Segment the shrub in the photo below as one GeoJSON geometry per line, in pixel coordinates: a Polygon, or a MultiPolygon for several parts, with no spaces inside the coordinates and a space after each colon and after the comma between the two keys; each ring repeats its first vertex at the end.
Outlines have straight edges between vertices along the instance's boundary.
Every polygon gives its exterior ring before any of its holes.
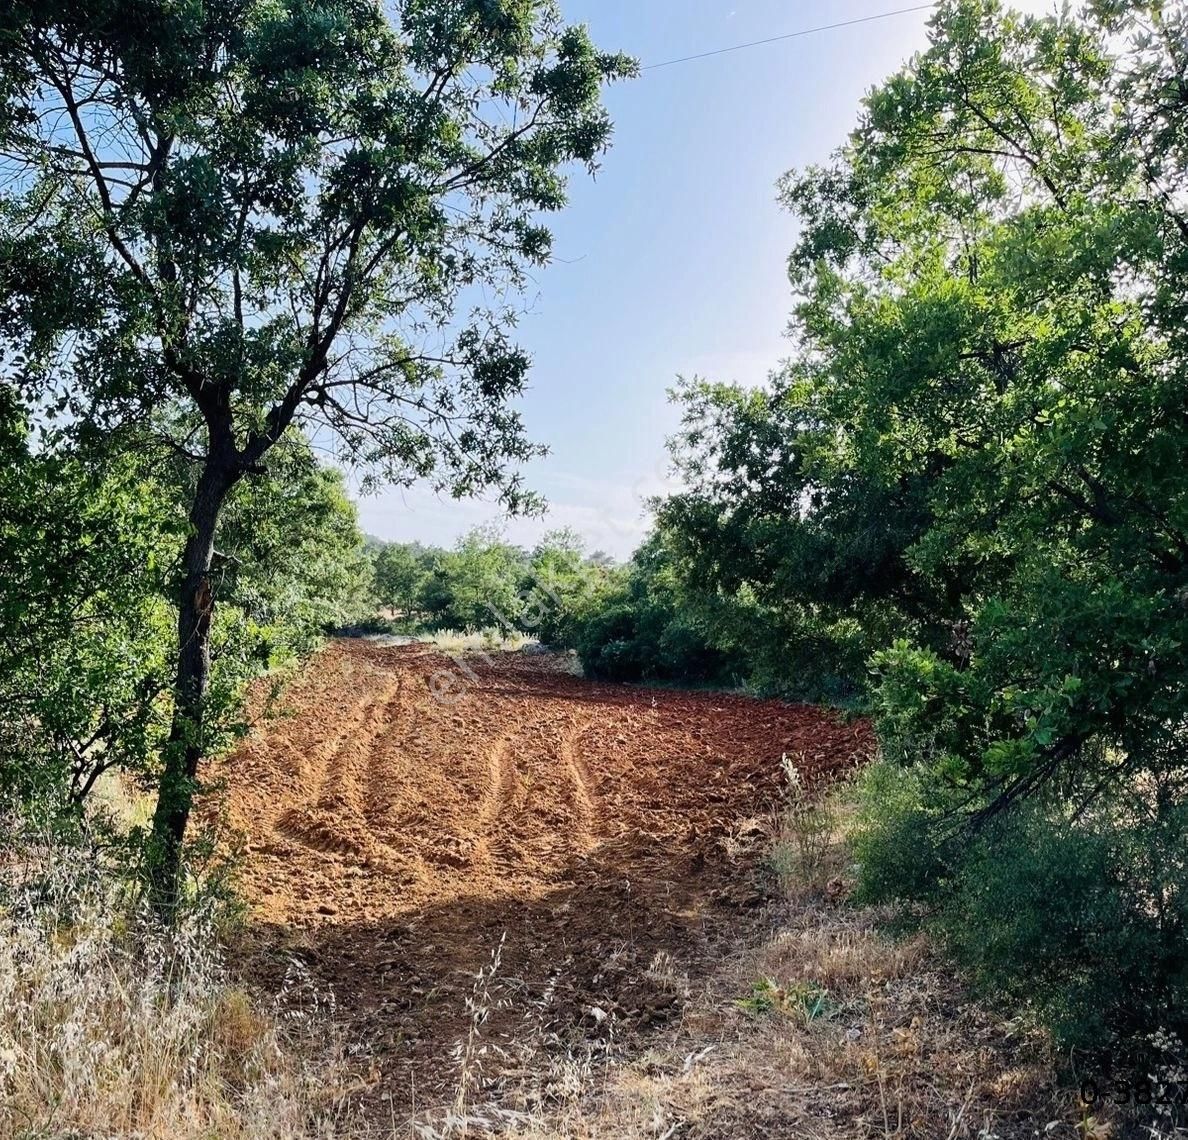
{"type": "Polygon", "coordinates": [[[584,669],[589,676],[629,682],[647,680],[712,681],[726,676],[728,657],[709,644],[703,632],[688,618],[647,598],[631,597],[620,601],[594,613],[583,625],[577,637],[577,650],[584,669]]]}
{"type": "Polygon", "coordinates": [[[617,583],[601,595],[601,603],[590,607],[578,625],[574,643],[587,675],[623,681],[662,680],[700,682],[732,679],[733,656],[715,645],[701,613],[694,604],[665,544],[665,535],[656,531],[637,552],[617,583]]]}
{"type": "Polygon", "coordinates": [[[853,838],[854,851],[860,867],[859,896],[870,902],[882,902],[898,898],[913,900],[929,898],[943,879],[943,863],[935,827],[944,814],[944,801],[922,768],[902,768],[882,760],[861,773],[857,785],[858,813],[853,838]]]}
{"type": "Polygon", "coordinates": [[[1061,1046],[1125,1055],[1144,1064],[1143,1043],[1154,1031],[1188,1034],[1188,867],[1188,809],[1168,797],[1168,789],[1149,785],[1080,813],[1054,798],[1032,801],[990,818],[972,835],[952,825],[958,792],[930,780],[923,768],[903,769],[883,763],[865,776],[856,851],[860,860],[862,893],[870,901],[906,899],[927,904],[929,925],[940,935],[983,993],[1012,1001],[1048,1026],[1061,1046]]]}

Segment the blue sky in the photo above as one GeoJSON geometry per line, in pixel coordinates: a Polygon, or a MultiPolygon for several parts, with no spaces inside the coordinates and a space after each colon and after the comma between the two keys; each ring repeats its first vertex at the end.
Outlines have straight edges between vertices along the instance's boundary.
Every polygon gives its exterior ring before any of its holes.
{"type": "MultiPolygon", "coordinates": [[[[512,520],[505,528],[510,540],[529,545],[548,527],[573,526],[595,547],[626,558],[647,529],[643,499],[666,488],[666,441],[679,415],[665,394],[679,373],[758,384],[788,351],[783,337],[791,302],[783,264],[794,240],[795,224],[775,203],[775,182],[787,169],[825,159],[854,126],[863,94],[924,45],[927,12],[918,12],[658,69],[609,90],[606,101],[615,124],[613,144],[595,180],[574,174],[568,210],[552,218],[556,262],[538,275],[518,337],[534,359],[530,389],[520,404],[531,436],[552,452],[526,469],[529,484],[548,498],[551,512],[544,520],[512,520]]],[[[568,21],[586,23],[600,48],[628,51],[646,64],[912,5],[905,0],[560,0],[568,21]]],[[[450,545],[470,527],[500,519],[491,503],[449,501],[415,488],[385,491],[359,500],[362,528],[383,539],[450,545]]],[[[1020,8],[1051,11],[1051,0],[1015,1],[1020,8]]]]}

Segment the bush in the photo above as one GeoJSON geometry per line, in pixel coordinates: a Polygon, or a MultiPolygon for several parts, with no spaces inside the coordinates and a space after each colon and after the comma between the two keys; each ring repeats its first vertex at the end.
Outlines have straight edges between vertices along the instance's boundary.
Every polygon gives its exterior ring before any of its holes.
{"type": "Polygon", "coordinates": [[[633,597],[613,603],[591,615],[577,637],[577,650],[584,669],[589,676],[621,681],[664,680],[700,682],[726,679],[728,657],[711,646],[694,622],[666,607],[656,605],[647,598],[633,597]]]}
{"type": "Polygon", "coordinates": [[[589,606],[578,626],[574,642],[587,675],[621,681],[666,680],[689,682],[732,681],[737,657],[715,646],[702,614],[694,604],[665,544],[665,534],[655,531],[642,546],[618,580],[601,595],[598,604],[589,606]]]}
{"type": "Polygon", "coordinates": [[[609,679],[635,681],[643,676],[645,664],[641,657],[637,640],[637,614],[630,602],[620,601],[596,612],[588,618],[578,635],[576,648],[584,670],[589,676],[609,679]]]}
{"type": "Polygon", "coordinates": [[[882,760],[861,773],[857,786],[859,808],[853,839],[855,854],[860,867],[859,894],[865,901],[877,903],[897,899],[930,900],[944,878],[944,866],[934,827],[944,814],[944,802],[929,803],[929,793],[935,791],[921,768],[907,769],[882,760]]]}
{"type": "Polygon", "coordinates": [[[1158,1030],[1188,1040],[1188,875],[1188,809],[1170,799],[1167,788],[1147,787],[1078,815],[1054,799],[1034,800],[988,819],[973,835],[954,828],[952,808],[962,799],[956,790],[929,779],[926,769],[903,769],[883,762],[866,775],[862,789],[862,810],[856,843],[863,895],[870,901],[909,899],[927,905],[929,922],[986,995],[1009,1000],[1047,1025],[1061,1046],[1131,1056],[1133,1063],[1145,1063],[1144,1042],[1158,1030]]]}
{"type": "Polygon", "coordinates": [[[432,553],[417,543],[381,543],[372,550],[376,598],[380,605],[397,611],[402,618],[408,618],[419,610],[422,592],[431,569],[432,553]]]}

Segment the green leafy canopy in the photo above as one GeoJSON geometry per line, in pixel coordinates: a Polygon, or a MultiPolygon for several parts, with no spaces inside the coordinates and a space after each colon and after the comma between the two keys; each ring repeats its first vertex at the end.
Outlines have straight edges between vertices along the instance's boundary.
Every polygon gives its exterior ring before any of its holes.
{"type": "Polygon", "coordinates": [[[551,3],[476,0],[443,4],[409,0],[390,9],[363,0],[172,3],[9,4],[0,27],[0,50],[9,134],[4,156],[6,229],[0,259],[10,306],[6,337],[25,393],[44,406],[54,391],[78,430],[105,430],[177,398],[200,411],[215,450],[236,474],[252,469],[292,422],[332,428],[347,457],[396,482],[428,477],[457,495],[497,485],[512,506],[522,500],[519,481],[506,464],[536,454],[506,401],[522,389],[529,360],[509,339],[514,291],[549,254],[549,234],[537,219],[563,205],[567,163],[594,165],[611,131],[598,97],[604,81],[632,73],[629,59],[596,51],[582,28],[565,27],[551,3]]]}

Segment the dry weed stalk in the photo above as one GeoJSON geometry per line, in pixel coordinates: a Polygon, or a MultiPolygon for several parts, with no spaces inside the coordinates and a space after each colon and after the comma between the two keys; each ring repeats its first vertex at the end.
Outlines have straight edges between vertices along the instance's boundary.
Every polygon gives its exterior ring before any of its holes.
{"type": "Polygon", "coordinates": [[[343,1135],[333,1101],[337,1073],[292,1044],[314,1027],[295,1022],[283,1036],[274,1016],[228,978],[214,938],[212,909],[198,908],[185,915],[175,931],[164,932],[145,916],[124,907],[113,882],[90,853],[50,843],[22,840],[21,852],[8,854],[0,915],[0,1134],[13,1137],[84,1136],[135,1136],[150,1140],[308,1140],[343,1135]]]}
{"type": "Polygon", "coordinates": [[[481,1042],[483,1028],[497,1004],[493,996],[492,987],[501,965],[502,954],[506,939],[506,930],[492,951],[488,962],[476,973],[471,993],[466,1000],[468,1019],[467,1037],[457,1047],[458,1075],[454,1101],[442,1136],[465,1135],[471,1122],[468,1118],[467,1108],[471,1095],[479,1086],[482,1076],[482,1064],[489,1047],[481,1042]]]}

